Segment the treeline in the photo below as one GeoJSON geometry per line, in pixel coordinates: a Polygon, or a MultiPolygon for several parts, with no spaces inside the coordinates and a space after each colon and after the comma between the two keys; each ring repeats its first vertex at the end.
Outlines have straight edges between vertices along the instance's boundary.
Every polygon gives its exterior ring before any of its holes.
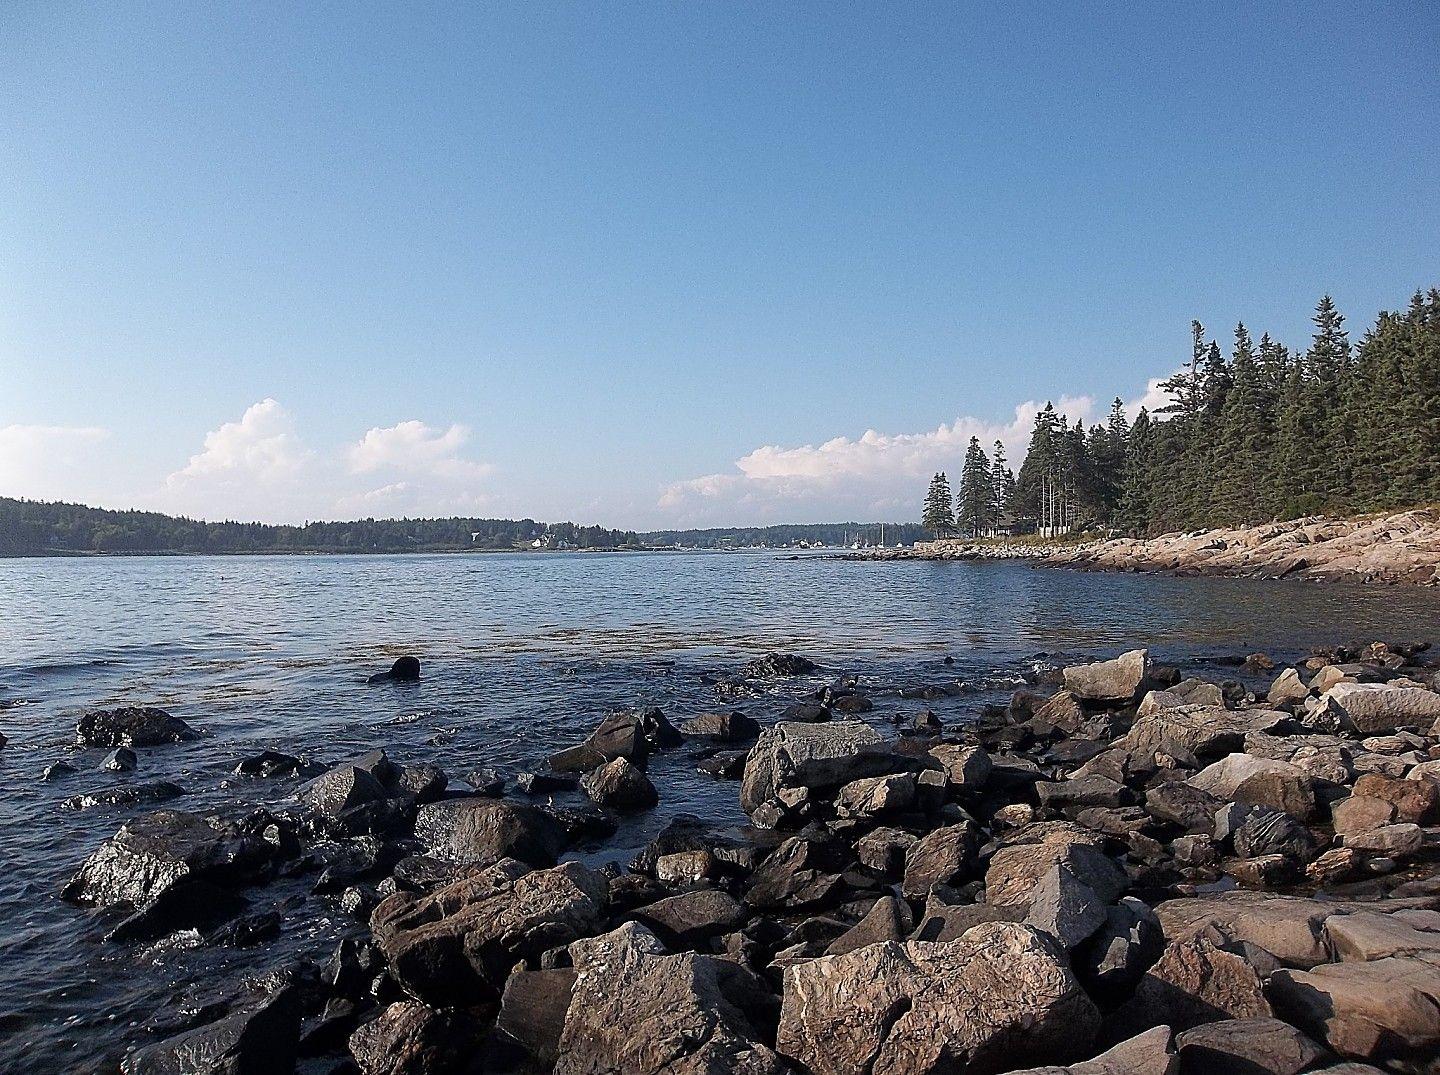
{"type": "Polygon", "coordinates": [[[1036,417],[1024,463],[1013,483],[972,441],[958,495],[952,496],[945,474],[936,474],[926,496],[924,522],[931,533],[981,534],[993,529],[1055,533],[1101,527],[1148,533],[1243,524],[1314,514],[1353,515],[1440,500],[1440,290],[1417,292],[1404,312],[1384,312],[1353,346],[1343,318],[1328,295],[1315,307],[1313,340],[1304,352],[1293,352],[1264,333],[1257,342],[1243,323],[1236,327],[1227,355],[1199,322],[1192,323],[1192,353],[1180,371],[1162,385],[1170,400],[1153,415],[1142,409],[1132,425],[1117,398],[1106,421],[1087,428],[1047,405],[1036,417]]]}
{"type": "Polygon", "coordinates": [[[537,541],[551,548],[594,548],[635,547],[640,541],[634,532],[568,523],[462,518],[381,520],[367,519],[345,522],[315,522],[301,526],[232,522],[208,522],[150,512],[102,510],[81,505],[0,498],[0,555],[37,555],[91,552],[112,553],[415,552],[475,549],[494,550],[531,546],[537,541]]]}
{"type": "Polygon", "coordinates": [[[646,544],[656,546],[673,546],[678,544],[687,548],[714,548],[764,546],[771,547],[797,547],[802,543],[832,546],[848,545],[858,541],[864,544],[879,544],[882,540],[887,545],[924,540],[927,535],[923,526],[915,523],[868,523],[845,522],[824,524],[794,524],[753,527],[654,531],[641,534],[641,538],[646,544]]]}

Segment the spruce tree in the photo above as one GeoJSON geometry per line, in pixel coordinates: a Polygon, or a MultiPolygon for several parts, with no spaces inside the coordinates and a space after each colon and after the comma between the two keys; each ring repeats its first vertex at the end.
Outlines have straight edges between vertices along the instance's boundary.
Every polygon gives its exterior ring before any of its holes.
{"type": "Polygon", "coordinates": [[[991,458],[991,489],[989,509],[991,529],[998,529],[1002,518],[1008,510],[1006,500],[1006,479],[1009,472],[1006,468],[1006,457],[1002,441],[998,439],[994,442],[991,458]]]}
{"type": "Polygon", "coordinates": [[[962,472],[957,522],[960,529],[973,537],[981,536],[986,532],[991,514],[992,487],[989,461],[979,443],[978,437],[972,437],[966,451],[962,472]]]}
{"type": "Polygon", "coordinates": [[[948,537],[955,532],[955,519],[952,495],[945,472],[937,472],[932,478],[925,500],[922,518],[922,526],[938,538],[948,537]]]}

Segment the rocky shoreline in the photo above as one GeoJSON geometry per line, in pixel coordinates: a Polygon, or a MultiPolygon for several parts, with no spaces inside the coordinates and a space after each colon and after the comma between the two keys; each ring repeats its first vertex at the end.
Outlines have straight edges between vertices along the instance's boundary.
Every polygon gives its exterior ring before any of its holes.
{"type": "MultiPolygon", "coordinates": [[[[673,723],[658,709],[608,716],[585,741],[552,754],[547,771],[519,775],[514,791],[545,792],[580,787],[591,804],[585,809],[528,802],[510,788],[510,779],[485,769],[458,780],[438,764],[396,765],[381,750],[325,770],[270,750],[245,759],[236,772],[253,779],[294,780],[294,808],[210,817],[166,809],[136,817],[91,853],[62,894],[109,925],[109,945],[193,931],[214,943],[264,944],[274,924],[247,910],[247,895],[282,877],[311,879],[314,890],[358,923],[323,964],[294,963],[158,1016],[152,1041],[131,1051],[121,1070],[148,1073],[1440,1073],[1440,679],[1425,647],[1375,644],[1318,655],[1277,670],[1257,654],[1246,670],[1268,688],[1182,678],[1140,650],[1103,662],[1050,669],[973,723],[944,725],[932,712],[889,727],[875,716],[863,679],[835,679],[767,725],[726,708],[673,723]],[[733,780],[752,829],[739,834],[681,816],[627,864],[594,868],[572,858],[573,849],[605,839],[619,814],[645,810],[666,794],[646,772],[652,755],[688,751],[717,780],[733,780]]],[[[76,737],[116,753],[162,749],[196,734],[186,723],[156,708],[132,707],[86,713],[76,737]]],[[[744,687],[819,671],[802,657],[772,653],[716,689],[737,697],[744,687]]],[[[920,683],[900,693],[910,699],[942,698],[953,687],[920,683]]]]}
{"type": "Polygon", "coordinates": [[[1346,580],[1427,585],[1440,585],[1440,520],[1433,509],[1416,509],[1406,512],[1359,519],[1306,518],[1251,527],[1213,529],[1141,539],[1126,538],[1070,544],[1002,542],[935,542],[916,548],[849,554],[846,559],[883,560],[917,559],[936,560],[1022,559],[1048,565],[1100,571],[1150,572],[1261,578],[1298,578],[1327,581],[1346,580]]]}

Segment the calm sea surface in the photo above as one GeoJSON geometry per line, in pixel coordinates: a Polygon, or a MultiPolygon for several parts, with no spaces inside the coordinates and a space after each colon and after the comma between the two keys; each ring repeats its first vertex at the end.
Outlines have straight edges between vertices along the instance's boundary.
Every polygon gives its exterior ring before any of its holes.
{"type": "MultiPolygon", "coordinates": [[[[1198,672],[1234,676],[1233,658],[1258,649],[1289,660],[1317,646],[1368,638],[1440,639],[1440,594],[1429,590],[1074,573],[1015,564],[858,563],[749,552],[728,554],[511,555],[0,560],[0,729],[11,741],[0,750],[0,1071],[113,1071],[127,1045],[148,1039],[143,1023],[166,1005],[299,956],[326,957],[338,936],[356,927],[300,880],[253,891],[251,911],[281,910],[281,938],[253,949],[114,945],[100,941],[110,919],[62,904],[55,893],[86,855],[134,811],[62,811],[64,797],[132,780],[172,779],[188,790],[174,807],[212,813],[291,801],[294,780],[248,781],[230,774],[237,758],[266,746],[331,762],[381,745],[398,761],[436,761],[458,778],[481,764],[512,772],[537,766],[551,750],[578,741],[610,710],[658,704],[673,719],[735,706],[765,722],[796,697],[843,672],[859,672],[874,692],[874,724],[927,705],[898,698],[900,686],[961,681],[964,692],[932,707],[947,721],[962,721],[987,702],[1002,700],[1038,665],[1148,645],[1156,655],[1198,672]],[[143,751],[136,774],[98,771],[104,751],[73,748],[74,723],[85,708],[118,704],[159,704],[207,734],[201,742],[143,751]],[[718,700],[713,682],[770,648],[799,652],[823,664],[826,673],[728,704],[718,700]],[[422,658],[425,679],[414,685],[365,686],[361,680],[403,652],[422,658]],[[62,758],[79,772],[49,784],[39,774],[62,758]]],[[[735,787],[702,777],[684,748],[651,762],[661,808],[625,822],[615,838],[584,856],[625,858],[679,811],[740,824],[735,787]]]]}

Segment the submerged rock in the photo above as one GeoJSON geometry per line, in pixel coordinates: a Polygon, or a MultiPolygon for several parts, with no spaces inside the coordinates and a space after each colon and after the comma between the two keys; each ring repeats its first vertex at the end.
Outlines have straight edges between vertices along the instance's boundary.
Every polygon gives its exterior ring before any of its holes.
{"type": "Polygon", "coordinates": [[[744,669],[742,675],[746,678],[792,677],[811,674],[819,670],[819,666],[809,659],[793,654],[771,652],[753,660],[744,669]]]}
{"type": "Polygon", "coordinates": [[[372,675],[366,679],[367,684],[376,684],[388,682],[410,682],[419,681],[421,674],[421,667],[419,659],[409,654],[396,659],[388,671],[372,675]]]}
{"type": "Polygon", "coordinates": [[[86,810],[103,807],[110,808],[157,804],[183,796],[186,789],[170,781],[158,780],[116,786],[66,798],[61,804],[63,808],[71,810],[86,810]]]}
{"type": "Polygon", "coordinates": [[[223,1018],[129,1053],[121,1063],[121,1075],[258,1075],[293,1071],[296,1062],[300,1023],[299,997],[294,989],[286,987],[272,995],[248,1003],[223,1018]]]}
{"type": "Polygon", "coordinates": [[[93,710],[84,714],[77,725],[76,739],[80,745],[95,747],[149,747],[198,739],[200,735],[184,721],[158,708],[133,706],[106,710],[93,710]]]}

